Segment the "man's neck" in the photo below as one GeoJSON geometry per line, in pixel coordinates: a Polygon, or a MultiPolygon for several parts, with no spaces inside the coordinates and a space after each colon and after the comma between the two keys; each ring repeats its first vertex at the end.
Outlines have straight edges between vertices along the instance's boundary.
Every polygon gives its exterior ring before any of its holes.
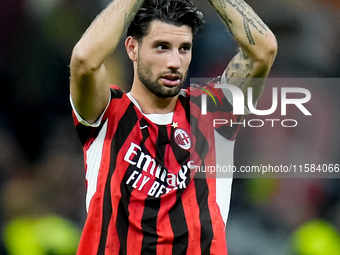
{"type": "Polygon", "coordinates": [[[141,84],[140,85],[134,84],[130,92],[131,96],[136,100],[144,114],[154,114],[152,113],[165,114],[174,111],[178,97],[179,96],[165,98],[159,97],[150,92],[148,89],[141,84]]]}

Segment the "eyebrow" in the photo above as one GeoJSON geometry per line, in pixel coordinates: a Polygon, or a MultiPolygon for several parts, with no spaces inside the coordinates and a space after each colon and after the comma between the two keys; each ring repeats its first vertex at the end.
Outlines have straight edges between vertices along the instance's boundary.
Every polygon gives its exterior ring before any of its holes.
{"type": "MultiPolygon", "coordinates": [[[[168,45],[172,44],[170,42],[162,40],[157,40],[153,42],[153,46],[159,45],[161,44],[168,45]]],[[[193,43],[188,41],[189,42],[184,42],[180,45],[182,46],[185,46],[192,47],[193,43]]]]}
{"type": "Polygon", "coordinates": [[[187,46],[191,48],[193,44],[192,42],[185,42],[180,45],[185,46],[187,46]]]}
{"type": "Polygon", "coordinates": [[[153,42],[153,46],[159,45],[162,44],[169,45],[170,43],[166,41],[161,40],[157,40],[153,42]]]}

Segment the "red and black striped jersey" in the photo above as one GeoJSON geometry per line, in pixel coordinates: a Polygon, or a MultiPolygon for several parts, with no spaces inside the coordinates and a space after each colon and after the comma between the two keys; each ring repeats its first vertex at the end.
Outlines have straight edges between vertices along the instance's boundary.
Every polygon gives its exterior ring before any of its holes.
{"type": "MultiPolygon", "coordinates": [[[[88,213],[78,250],[78,255],[110,255],[127,254],[132,255],[141,254],[145,255],[215,254],[222,255],[227,254],[225,235],[225,223],[229,205],[231,180],[221,180],[206,177],[192,170],[196,163],[192,158],[198,157],[199,164],[216,164],[216,152],[213,146],[214,136],[203,130],[204,122],[198,121],[199,109],[199,100],[195,100],[195,92],[190,99],[188,92],[182,90],[177,101],[171,123],[163,124],[156,124],[140,111],[139,107],[133,103],[129,96],[117,87],[111,86],[111,98],[108,106],[98,121],[93,125],[87,125],[76,112],[74,108],[73,113],[76,128],[84,149],[87,190],[86,202],[88,213]]],[[[232,144],[235,137],[236,129],[222,127],[219,133],[232,144]]],[[[230,110],[228,114],[235,119],[230,110]]]]}

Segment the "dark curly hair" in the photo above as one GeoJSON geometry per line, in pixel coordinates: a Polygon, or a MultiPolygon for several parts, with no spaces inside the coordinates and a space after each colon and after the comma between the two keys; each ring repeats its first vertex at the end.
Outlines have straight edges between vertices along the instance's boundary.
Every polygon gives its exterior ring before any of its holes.
{"type": "Polygon", "coordinates": [[[127,30],[127,36],[131,36],[140,41],[148,32],[149,25],[153,20],[157,20],[178,26],[187,25],[191,27],[193,35],[197,34],[202,28],[204,23],[203,14],[197,10],[197,7],[193,3],[188,0],[145,0],[141,7],[130,24],[127,30]]]}

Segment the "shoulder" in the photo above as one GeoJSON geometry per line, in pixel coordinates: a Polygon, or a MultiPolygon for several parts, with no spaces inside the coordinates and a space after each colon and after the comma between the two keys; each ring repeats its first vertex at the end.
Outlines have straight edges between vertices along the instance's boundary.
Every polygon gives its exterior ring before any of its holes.
{"type": "Polygon", "coordinates": [[[110,85],[111,99],[118,98],[122,98],[125,93],[121,88],[115,85],[110,85]]]}
{"type": "Polygon", "coordinates": [[[178,100],[182,105],[185,108],[189,107],[189,105],[190,93],[188,89],[181,89],[181,90],[178,95],[178,100]]]}
{"type": "Polygon", "coordinates": [[[190,96],[190,93],[188,89],[181,89],[179,93],[179,98],[184,97],[185,98],[190,96]]]}

